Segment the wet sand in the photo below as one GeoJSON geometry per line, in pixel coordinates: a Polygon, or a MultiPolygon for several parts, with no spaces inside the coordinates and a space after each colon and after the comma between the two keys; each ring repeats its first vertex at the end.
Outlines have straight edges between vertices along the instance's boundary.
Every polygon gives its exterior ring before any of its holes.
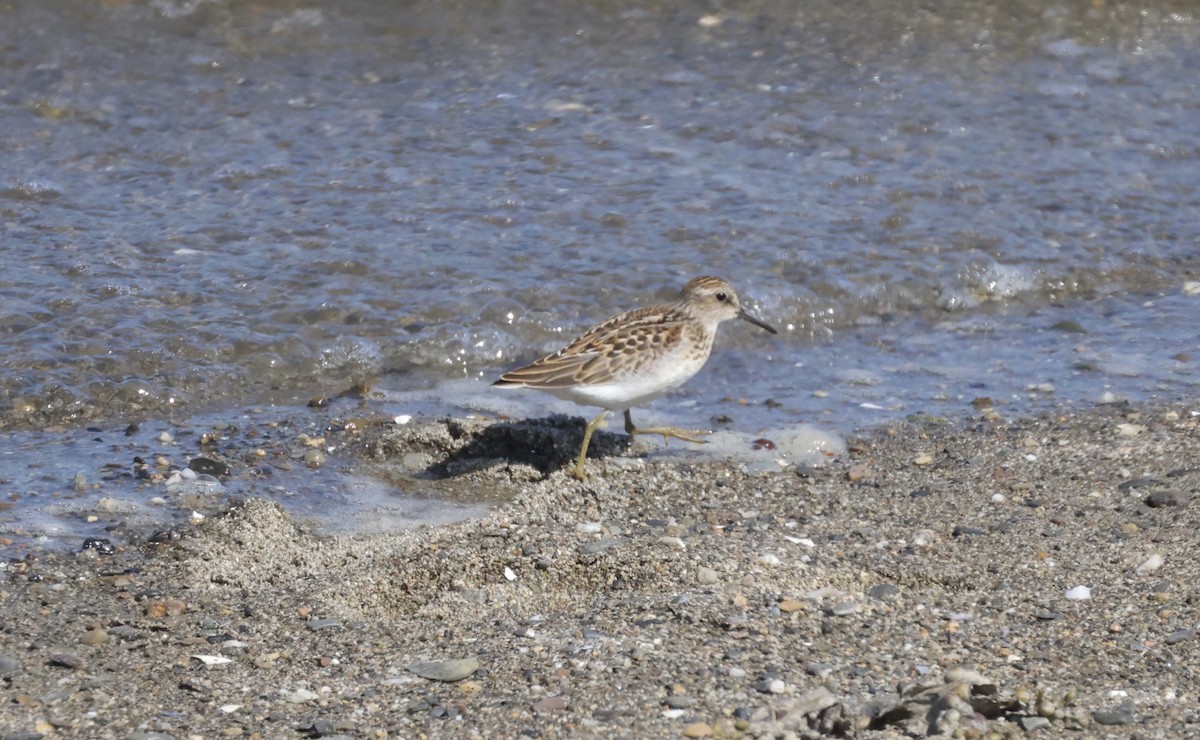
{"type": "Polygon", "coordinates": [[[863,737],[1056,735],[1178,737],[1200,734],[1200,565],[1196,557],[1200,478],[1200,417],[1193,406],[1135,408],[1118,404],[1046,419],[895,426],[850,442],[849,453],[823,467],[752,475],[734,463],[643,460],[616,435],[601,435],[586,483],[575,482],[564,469],[581,425],[548,423],[536,435],[514,436],[478,420],[417,420],[405,427],[380,425],[346,442],[373,465],[423,460],[433,474],[454,476],[464,487],[515,493],[482,521],[361,536],[317,536],[271,501],[251,500],[159,544],[128,544],[111,553],[43,554],[5,563],[0,574],[0,733],[5,737],[580,737],[798,737],[845,734],[863,737]],[[548,449],[554,464],[532,465],[548,449]]]}

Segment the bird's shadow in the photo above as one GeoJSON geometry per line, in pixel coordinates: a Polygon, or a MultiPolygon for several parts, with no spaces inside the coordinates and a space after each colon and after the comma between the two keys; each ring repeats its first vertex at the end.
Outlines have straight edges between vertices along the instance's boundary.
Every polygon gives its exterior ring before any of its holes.
{"type": "MultiPolygon", "coordinates": [[[[450,421],[447,428],[452,437],[466,442],[448,452],[445,458],[430,465],[425,472],[435,478],[451,478],[500,462],[516,465],[528,465],[538,470],[543,477],[559,469],[575,464],[587,422],[582,418],[563,415],[553,415],[543,418],[495,422],[481,428],[472,428],[450,421]]],[[[626,453],[631,447],[631,438],[624,434],[596,430],[589,445],[588,458],[593,459],[626,453]]]]}

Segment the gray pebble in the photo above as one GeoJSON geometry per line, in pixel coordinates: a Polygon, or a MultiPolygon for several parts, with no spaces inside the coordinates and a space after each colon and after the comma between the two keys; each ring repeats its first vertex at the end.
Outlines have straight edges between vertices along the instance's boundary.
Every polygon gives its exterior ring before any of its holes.
{"type": "Polygon", "coordinates": [[[673,695],[666,698],[665,703],[669,708],[681,709],[689,707],[695,703],[695,699],[692,697],[684,695],[673,695]]]}
{"type": "Polygon", "coordinates": [[[1133,702],[1126,702],[1113,710],[1108,710],[1092,711],[1092,719],[1099,724],[1108,726],[1133,724],[1135,720],[1133,702]]]}
{"type": "Polygon", "coordinates": [[[1165,638],[1165,644],[1172,645],[1194,639],[1197,637],[1197,629],[1180,629],[1165,638]]]}
{"type": "Polygon", "coordinates": [[[591,555],[600,554],[627,541],[625,538],[608,538],[584,543],[579,546],[580,553],[591,555]]]}
{"type": "Polygon", "coordinates": [[[716,584],[719,580],[719,574],[714,569],[706,567],[700,567],[697,571],[697,582],[703,585],[711,585],[716,584]]]}
{"type": "Polygon", "coordinates": [[[324,452],[318,449],[312,448],[306,451],[304,455],[304,463],[311,467],[318,467],[324,464],[327,458],[324,452]]]}
{"type": "Polygon", "coordinates": [[[52,666],[63,667],[74,669],[78,669],[83,667],[84,663],[83,659],[76,654],[67,652],[52,654],[48,660],[48,664],[52,666]]]}
{"type": "Polygon", "coordinates": [[[1189,504],[1190,500],[1189,494],[1181,490],[1173,489],[1155,491],[1148,495],[1145,500],[1146,505],[1152,508],[1173,507],[1185,507],[1189,504]]]}
{"type": "Polygon", "coordinates": [[[952,532],[952,536],[956,537],[981,536],[986,534],[985,530],[979,528],[966,526],[956,526],[952,532]]]}
{"type": "Polygon", "coordinates": [[[332,628],[342,627],[342,622],[335,619],[314,619],[306,621],[307,630],[315,631],[332,628]]]}
{"type": "Polygon", "coordinates": [[[11,656],[0,654],[0,675],[10,675],[16,672],[20,667],[20,662],[11,656]]]}
{"type": "Polygon", "coordinates": [[[1044,717],[1036,716],[1022,716],[1016,721],[1024,732],[1031,733],[1044,728],[1049,728],[1051,724],[1050,720],[1044,717]]]}
{"type": "Polygon", "coordinates": [[[893,584],[884,583],[886,584],[880,584],[870,589],[867,593],[869,597],[879,600],[885,600],[897,596],[900,592],[900,588],[893,584]]]}
{"type": "Polygon", "coordinates": [[[442,661],[423,662],[410,665],[409,670],[417,675],[427,679],[445,682],[452,682],[464,679],[472,674],[480,668],[481,664],[477,657],[472,656],[468,658],[442,661]]]}

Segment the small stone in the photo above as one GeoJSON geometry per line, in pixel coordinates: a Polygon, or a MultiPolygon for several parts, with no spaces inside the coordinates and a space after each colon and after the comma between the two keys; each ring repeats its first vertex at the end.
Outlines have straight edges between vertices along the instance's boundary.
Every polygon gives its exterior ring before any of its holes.
{"type": "Polygon", "coordinates": [[[703,585],[712,585],[719,582],[719,575],[716,570],[708,567],[700,567],[697,571],[696,581],[703,585]]]}
{"type": "Polygon", "coordinates": [[[707,723],[701,722],[695,722],[689,724],[684,727],[682,733],[684,737],[695,738],[709,737],[713,735],[713,729],[707,723]]]}
{"type": "Polygon", "coordinates": [[[1044,717],[1036,716],[1022,716],[1017,721],[1022,730],[1027,733],[1031,733],[1044,728],[1049,728],[1051,724],[1050,720],[1044,717]]]}
{"type": "Polygon", "coordinates": [[[81,470],[74,475],[72,482],[72,490],[77,493],[81,493],[87,490],[87,483],[85,475],[81,470]]]}
{"type": "Polygon", "coordinates": [[[472,656],[468,658],[442,661],[436,661],[416,663],[409,666],[410,671],[423,678],[445,682],[454,682],[468,677],[480,668],[481,664],[477,657],[472,656]]]}
{"type": "Polygon", "coordinates": [[[806,692],[798,697],[789,709],[789,713],[807,716],[815,715],[838,703],[838,699],[826,688],[821,687],[806,692]]]}
{"type": "Polygon", "coordinates": [[[1153,553],[1135,569],[1138,575],[1145,575],[1159,570],[1163,565],[1165,561],[1162,555],[1157,553],[1153,553]]]}
{"type": "Polygon", "coordinates": [[[1184,281],[1182,288],[1184,295],[1191,296],[1200,296],[1200,281],[1184,281]]]}
{"type": "Polygon", "coordinates": [[[771,553],[765,553],[757,558],[757,562],[762,565],[769,566],[778,566],[782,562],[779,557],[771,553]]]}
{"type": "Polygon", "coordinates": [[[792,613],[800,610],[804,608],[804,604],[802,602],[789,598],[783,598],[778,604],[780,611],[787,613],[792,613]]]}
{"type": "Polygon", "coordinates": [[[305,624],[306,628],[312,631],[316,631],[333,628],[337,628],[342,626],[342,622],[335,619],[310,619],[305,624]]]}
{"type": "Polygon", "coordinates": [[[52,654],[48,660],[48,665],[73,669],[79,669],[83,667],[85,663],[81,657],[74,653],[64,652],[52,654]]]}
{"type": "Polygon", "coordinates": [[[324,452],[318,449],[312,448],[306,450],[303,458],[306,466],[313,467],[318,467],[324,464],[327,458],[324,452]]]}
{"type": "Polygon", "coordinates": [[[541,699],[533,703],[532,708],[535,712],[543,713],[554,711],[561,711],[567,709],[567,702],[565,698],[561,696],[549,696],[541,699]]]}
{"type": "Polygon", "coordinates": [[[849,468],[847,472],[847,479],[851,482],[857,482],[874,477],[874,472],[870,467],[864,463],[856,463],[849,468]]]}
{"type": "Polygon", "coordinates": [[[1066,592],[1065,597],[1069,600],[1080,601],[1089,600],[1091,597],[1091,590],[1089,587],[1082,585],[1078,585],[1066,592]]]}
{"type": "Polygon", "coordinates": [[[673,695],[666,698],[665,703],[668,707],[676,709],[684,709],[691,706],[695,703],[695,699],[692,697],[684,695],[673,695]]]}
{"type": "Polygon", "coordinates": [[[284,699],[290,703],[297,704],[305,703],[319,698],[318,694],[308,689],[302,688],[285,695],[284,699]]]}
{"type": "Polygon", "coordinates": [[[85,632],[80,642],[88,646],[96,646],[102,644],[108,640],[108,635],[107,631],[100,627],[96,627],[85,632]]]}
{"type": "Polygon", "coordinates": [[[786,691],[786,683],[782,680],[777,678],[773,679],[769,678],[764,678],[755,683],[756,690],[762,693],[781,694],[786,691]]]}
{"type": "Polygon", "coordinates": [[[614,547],[622,544],[627,541],[625,538],[608,538],[599,540],[586,542],[579,546],[580,553],[588,555],[598,555],[614,547]]]}
{"type": "Polygon", "coordinates": [[[583,534],[597,534],[604,531],[604,526],[599,522],[584,522],[576,525],[576,531],[583,534]]]}
{"type": "Polygon", "coordinates": [[[1093,720],[1099,724],[1108,726],[1129,725],[1135,723],[1134,708],[1132,702],[1126,702],[1114,710],[1100,710],[1091,712],[1093,720]]]}
{"type": "Polygon", "coordinates": [[[952,531],[952,536],[959,538],[963,537],[980,536],[986,535],[985,530],[979,528],[967,526],[956,526],[952,531]]]}
{"type": "Polygon", "coordinates": [[[867,592],[868,597],[878,600],[884,600],[892,598],[900,594],[900,588],[893,584],[888,584],[884,583],[873,587],[867,592]]]}
{"type": "Polygon", "coordinates": [[[231,470],[227,464],[210,458],[202,457],[195,457],[189,463],[188,468],[198,474],[205,475],[203,474],[211,475],[215,477],[226,477],[231,474],[231,470]]]}
{"type": "Polygon", "coordinates": [[[1177,630],[1165,638],[1166,645],[1174,645],[1183,642],[1192,640],[1196,638],[1198,633],[1196,629],[1181,629],[1177,630]]]}
{"type": "Polygon", "coordinates": [[[1124,423],[1116,425],[1116,429],[1119,436],[1133,437],[1139,435],[1145,431],[1145,427],[1141,425],[1130,423],[1124,423]]]}
{"type": "Polygon", "coordinates": [[[923,453],[915,458],[913,461],[914,464],[920,466],[926,466],[934,464],[934,458],[927,453],[923,453]]]}
{"type": "Polygon", "coordinates": [[[1188,494],[1181,490],[1171,489],[1152,492],[1145,500],[1146,505],[1152,508],[1175,507],[1186,507],[1190,502],[1190,498],[1188,494]]]}

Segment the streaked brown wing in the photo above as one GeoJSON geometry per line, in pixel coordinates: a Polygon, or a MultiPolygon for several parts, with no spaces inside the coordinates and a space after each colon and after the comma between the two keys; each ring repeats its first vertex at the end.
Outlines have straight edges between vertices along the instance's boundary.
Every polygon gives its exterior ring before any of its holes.
{"type": "Polygon", "coordinates": [[[652,306],[638,309],[614,317],[592,328],[559,351],[504,374],[494,385],[521,385],[546,389],[603,383],[613,379],[612,367],[614,362],[622,362],[622,356],[650,347],[670,345],[679,341],[685,317],[669,307],[652,306]]]}

